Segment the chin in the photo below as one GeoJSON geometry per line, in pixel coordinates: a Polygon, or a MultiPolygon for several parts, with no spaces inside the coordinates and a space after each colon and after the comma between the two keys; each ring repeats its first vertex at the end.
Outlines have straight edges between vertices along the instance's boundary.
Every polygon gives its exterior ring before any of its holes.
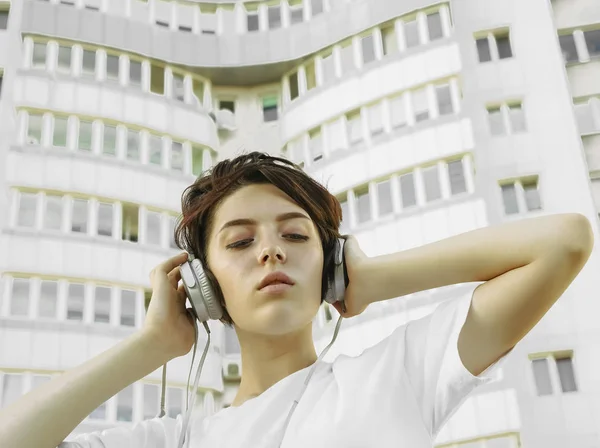
{"type": "Polygon", "coordinates": [[[309,309],[306,305],[301,309],[296,306],[289,306],[289,303],[281,302],[272,302],[267,304],[262,305],[259,310],[255,310],[251,313],[253,320],[253,327],[257,333],[268,335],[281,335],[290,333],[301,330],[307,326],[310,325],[319,308],[309,309]]]}

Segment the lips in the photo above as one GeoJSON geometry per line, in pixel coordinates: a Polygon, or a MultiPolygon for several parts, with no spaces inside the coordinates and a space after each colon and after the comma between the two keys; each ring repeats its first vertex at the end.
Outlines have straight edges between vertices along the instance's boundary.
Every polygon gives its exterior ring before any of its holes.
{"type": "Polygon", "coordinates": [[[264,277],[259,284],[257,288],[258,290],[262,289],[267,286],[277,284],[281,284],[294,285],[295,282],[292,279],[282,272],[273,272],[264,277]]]}

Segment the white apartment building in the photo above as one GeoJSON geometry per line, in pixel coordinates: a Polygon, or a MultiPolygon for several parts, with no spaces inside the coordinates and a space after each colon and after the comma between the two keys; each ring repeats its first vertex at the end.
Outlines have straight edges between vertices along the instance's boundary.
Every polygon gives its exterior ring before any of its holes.
{"type": "MultiPolygon", "coordinates": [[[[592,221],[597,235],[600,206],[600,5],[597,0],[274,0],[270,1],[48,0],[0,1],[0,407],[4,407],[39,384],[99,354],[141,328],[150,294],[149,271],[176,250],[171,233],[180,209],[180,194],[205,168],[244,149],[286,155],[328,186],[344,206],[343,232],[355,234],[368,256],[407,249],[478,228],[545,214],[579,211],[592,221]]],[[[516,348],[494,382],[477,390],[447,424],[436,441],[438,447],[483,448],[600,448],[600,256],[596,248],[585,269],[555,306],[516,348]]],[[[430,313],[441,301],[467,292],[472,285],[455,285],[375,304],[359,317],[344,322],[339,336],[326,358],[362,352],[403,323],[430,313]]],[[[241,372],[236,334],[211,321],[212,341],[198,389],[197,414],[211,415],[232,402],[241,372]]],[[[155,417],[159,411],[161,369],[117,394],[89,415],[73,433],[88,432],[155,417]]],[[[166,407],[171,418],[182,412],[192,354],[169,362],[166,407]]],[[[337,315],[326,303],[313,324],[318,351],[330,341],[337,315]]],[[[201,331],[197,350],[201,353],[207,338],[201,331]]]]}

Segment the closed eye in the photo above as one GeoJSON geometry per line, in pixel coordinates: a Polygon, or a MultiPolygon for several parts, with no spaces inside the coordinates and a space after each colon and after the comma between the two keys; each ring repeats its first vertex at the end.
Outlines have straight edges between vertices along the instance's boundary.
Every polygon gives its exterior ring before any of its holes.
{"type": "MultiPolygon", "coordinates": [[[[254,239],[244,239],[235,242],[226,246],[226,249],[235,249],[247,247],[254,239]]],[[[306,241],[310,238],[304,235],[298,234],[285,234],[283,236],[294,241],[306,241]]]]}

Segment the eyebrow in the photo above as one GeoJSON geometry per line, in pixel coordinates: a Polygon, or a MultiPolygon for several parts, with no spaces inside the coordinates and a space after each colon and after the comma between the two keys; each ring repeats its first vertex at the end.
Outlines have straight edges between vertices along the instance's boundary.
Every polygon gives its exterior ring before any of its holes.
{"type": "MultiPolygon", "coordinates": [[[[222,226],[218,233],[221,232],[227,228],[235,226],[250,225],[257,225],[257,221],[252,219],[244,218],[229,221],[222,226]]],[[[289,212],[276,216],[276,222],[281,222],[289,220],[298,218],[310,220],[311,219],[302,213],[298,212],[289,212]]]]}

